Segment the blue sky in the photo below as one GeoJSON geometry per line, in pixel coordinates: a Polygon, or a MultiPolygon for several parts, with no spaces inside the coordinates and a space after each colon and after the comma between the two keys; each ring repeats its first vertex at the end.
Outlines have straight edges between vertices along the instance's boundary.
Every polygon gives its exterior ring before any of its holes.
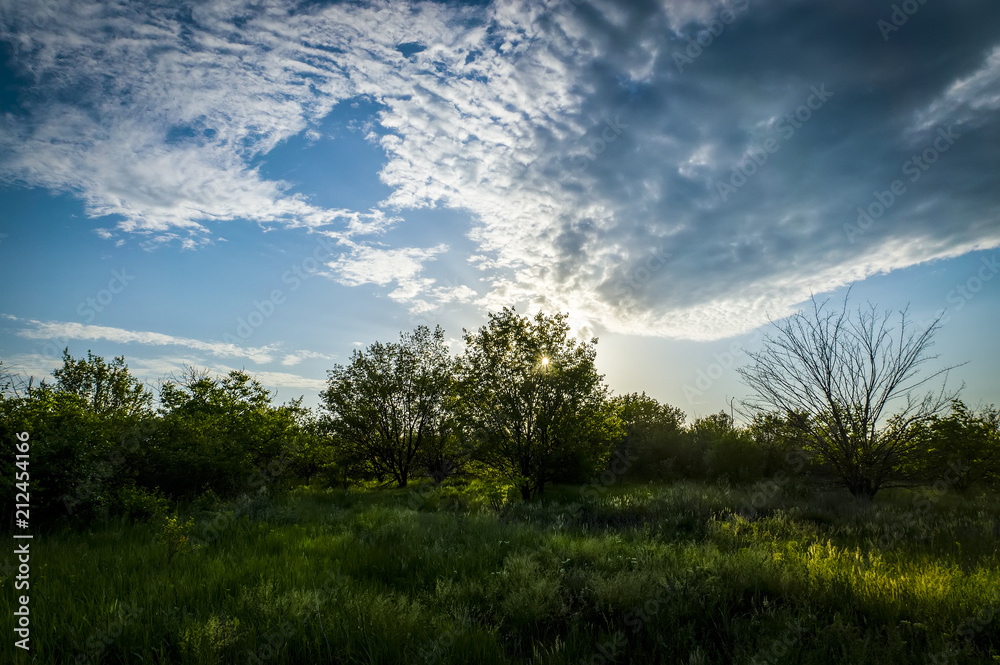
{"type": "Polygon", "coordinates": [[[150,385],[191,365],[219,372],[244,367],[285,400],[302,394],[313,405],[329,368],[359,347],[426,323],[441,323],[459,353],[462,328],[476,328],[499,307],[568,312],[575,333],[599,336],[598,363],[614,391],[645,391],[694,415],[706,415],[747,394],[732,367],[743,364],[769,323],[800,309],[810,296],[872,301],[891,311],[908,305],[915,322],[946,314],[935,348],[940,366],[966,363],[949,378],[970,404],[1000,403],[996,335],[1000,321],[1000,177],[996,149],[1000,133],[1000,6],[986,0],[810,3],[799,0],[665,0],[661,2],[257,2],[170,3],[0,0],[0,258],[8,276],[0,300],[0,358],[6,368],[42,377],[59,365],[59,351],[123,356],[150,385]]]}

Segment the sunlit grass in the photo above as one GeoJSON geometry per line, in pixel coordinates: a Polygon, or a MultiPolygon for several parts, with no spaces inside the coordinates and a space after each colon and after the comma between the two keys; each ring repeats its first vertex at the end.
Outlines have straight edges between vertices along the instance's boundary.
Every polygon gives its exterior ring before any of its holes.
{"type": "MultiPolygon", "coordinates": [[[[803,496],[779,491],[754,502],[755,491],[693,484],[615,488],[594,497],[572,487],[555,487],[540,502],[497,503],[485,495],[496,489],[478,485],[405,490],[298,491],[279,501],[258,500],[238,513],[192,511],[191,541],[182,548],[184,519],[164,524],[109,523],[87,532],[40,534],[33,544],[31,603],[33,657],[40,663],[520,663],[794,662],[925,663],[929,654],[947,654],[945,662],[988,662],[1000,656],[1000,566],[995,528],[1000,500],[994,495],[949,495],[928,504],[924,495],[895,491],[871,504],[840,495],[803,496]],[[214,522],[218,533],[199,546],[197,535],[214,522]]],[[[15,592],[5,577],[0,610],[11,616],[15,592]]],[[[2,647],[4,663],[18,658],[9,638],[2,647]]]]}

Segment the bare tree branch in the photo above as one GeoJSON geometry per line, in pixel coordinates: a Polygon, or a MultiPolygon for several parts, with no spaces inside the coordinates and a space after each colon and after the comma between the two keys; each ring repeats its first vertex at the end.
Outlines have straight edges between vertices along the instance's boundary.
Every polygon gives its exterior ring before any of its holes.
{"type": "Polygon", "coordinates": [[[945,389],[950,366],[921,376],[922,367],[938,357],[929,353],[941,319],[935,320],[924,330],[912,329],[907,307],[899,312],[898,325],[892,326],[893,313],[879,310],[871,302],[849,314],[847,296],[839,309],[828,308],[828,301],[818,302],[814,296],[810,315],[800,312],[780,322],[771,322],[776,333],[766,336],[762,350],[749,353],[751,364],[738,370],[744,381],[757,394],[743,404],[751,412],[777,410],[789,416],[790,421],[805,434],[816,454],[834,470],[840,482],[854,494],[872,498],[880,488],[908,484],[906,462],[913,457],[916,429],[942,410],[959,394],[945,389]],[[938,377],[944,377],[940,389],[918,397],[916,393],[938,377]]]}

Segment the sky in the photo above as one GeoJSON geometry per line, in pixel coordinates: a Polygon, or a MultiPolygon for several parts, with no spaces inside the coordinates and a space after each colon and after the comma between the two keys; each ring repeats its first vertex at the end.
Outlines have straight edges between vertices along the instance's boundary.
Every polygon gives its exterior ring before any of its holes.
{"type": "Polygon", "coordinates": [[[192,365],[219,373],[245,368],[284,401],[300,396],[313,406],[333,364],[349,362],[352,351],[423,324],[441,324],[456,354],[465,328],[475,330],[500,308],[567,313],[575,335],[598,338],[597,366],[616,393],[643,391],[696,417],[719,411],[748,394],[737,373],[772,325],[817,299],[908,311],[918,325],[943,315],[930,368],[959,365],[948,378],[969,405],[1000,404],[997,333],[1000,322],[1000,31],[1000,5],[989,0],[840,1],[728,0],[501,2],[345,2],[229,0],[198,2],[0,0],[0,262],[6,274],[0,297],[0,357],[4,368],[42,378],[61,365],[61,351],[125,357],[132,371],[152,386],[192,365]]]}

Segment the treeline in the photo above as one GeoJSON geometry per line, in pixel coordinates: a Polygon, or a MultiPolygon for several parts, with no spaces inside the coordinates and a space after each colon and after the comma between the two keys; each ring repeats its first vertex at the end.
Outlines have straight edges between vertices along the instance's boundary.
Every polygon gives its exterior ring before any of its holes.
{"type": "MultiPolygon", "coordinates": [[[[549,483],[574,483],[591,490],[621,482],[697,479],[737,485],[797,477],[804,483],[846,483],[815,444],[817,424],[801,413],[758,412],[747,425],[737,426],[725,411],[687,423],[684,412],[643,394],[612,395],[595,369],[596,341],[572,340],[565,315],[526,317],[504,308],[476,332],[464,332],[465,352],[456,357],[449,352],[442,329],[421,326],[390,343],[375,342],[331,370],[318,411],[303,407],[301,399],[278,405],[256,379],[239,370],[220,378],[191,369],[181,377],[165,381],[156,395],[130,374],[124,358],[72,358],[68,352],[52,380],[29,386],[20,377],[5,375],[0,396],[0,433],[6,452],[0,460],[0,497],[5,515],[13,515],[18,492],[29,489],[33,525],[79,522],[114,516],[141,519],[165,512],[173,502],[214,503],[263,492],[279,492],[297,485],[346,486],[361,484],[406,487],[414,481],[440,483],[451,477],[487,479],[511,485],[524,500],[543,492],[549,483]],[[30,434],[30,456],[26,462],[14,457],[18,431],[30,434]]],[[[1000,487],[1000,415],[994,407],[972,411],[956,400],[949,412],[914,424],[906,454],[890,462],[895,484],[941,484],[960,491],[976,485],[1000,487]]]]}

